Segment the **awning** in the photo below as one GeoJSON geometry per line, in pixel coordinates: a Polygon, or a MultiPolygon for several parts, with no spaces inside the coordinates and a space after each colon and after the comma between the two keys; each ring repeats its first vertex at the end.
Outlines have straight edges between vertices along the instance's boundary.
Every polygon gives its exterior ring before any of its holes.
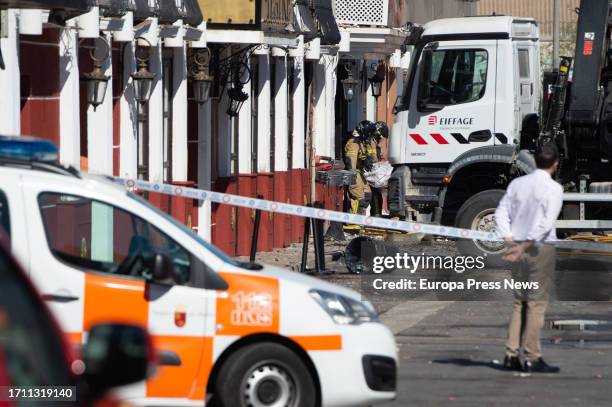
{"type": "Polygon", "coordinates": [[[143,21],[150,17],[153,17],[156,11],[156,10],[149,6],[149,0],[132,0],[134,4],[133,16],[135,24],[143,21]]]}
{"type": "Polygon", "coordinates": [[[125,15],[129,9],[131,5],[131,1],[125,0],[97,0],[97,4],[99,8],[101,16],[106,17],[121,17],[125,15]]]}
{"type": "Polygon", "coordinates": [[[165,24],[170,25],[183,17],[181,11],[177,6],[176,0],[158,0],[160,6],[159,11],[159,24],[165,24]]]}
{"type": "Polygon", "coordinates": [[[183,19],[184,23],[196,28],[198,26],[203,22],[203,15],[197,0],[184,0],[185,7],[185,11],[183,19]]]}
{"type": "Polygon", "coordinates": [[[296,0],[293,8],[294,21],[293,26],[296,33],[299,34],[304,35],[305,41],[309,41],[317,36],[317,27],[309,6],[311,0],[296,0]]]}
{"type": "Polygon", "coordinates": [[[326,45],[335,45],[339,43],[341,39],[340,32],[333,14],[332,0],[314,0],[314,14],[320,28],[321,34],[321,44],[326,45]]]}
{"type": "Polygon", "coordinates": [[[92,1],[72,0],[0,0],[0,9],[10,8],[43,9],[43,10],[56,9],[78,10],[84,13],[88,11],[91,5],[92,1]]]}
{"type": "Polygon", "coordinates": [[[87,13],[94,4],[94,0],[0,0],[0,9],[12,8],[21,9],[41,9],[50,11],[49,21],[54,23],[63,25],[67,19],[68,19],[87,13]]]}

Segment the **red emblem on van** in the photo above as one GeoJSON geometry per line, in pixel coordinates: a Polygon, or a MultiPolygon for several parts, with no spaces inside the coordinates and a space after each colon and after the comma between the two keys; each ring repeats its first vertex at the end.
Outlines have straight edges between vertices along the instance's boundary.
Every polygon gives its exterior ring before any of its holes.
{"type": "Polygon", "coordinates": [[[176,326],[179,327],[183,327],[186,323],[186,312],[182,311],[175,311],[174,316],[174,321],[176,326]]]}

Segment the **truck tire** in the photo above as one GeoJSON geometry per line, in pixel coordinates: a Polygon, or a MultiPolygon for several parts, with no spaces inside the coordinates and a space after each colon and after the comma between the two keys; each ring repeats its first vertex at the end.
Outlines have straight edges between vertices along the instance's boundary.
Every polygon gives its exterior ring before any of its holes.
{"type": "Polygon", "coordinates": [[[215,405],[226,407],[276,406],[301,407],[315,407],[316,394],[314,381],[309,371],[301,359],[292,351],[288,348],[279,344],[268,342],[246,345],[228,357],[219,370],[214,391],[215,405]]]}
{"type": "MultiPolygon", "coordinates": [[[[466,229],[489,231],[495,231],[495,225],[493,217],[494,212],[505,192],[502,190],[486,190],[471,197],[463,203],[458,212],[455,221],[456,227],[466,229]]],[[[458,239],[457,244],[458,249],[463,255],[476,256],[485,256],[485,262],[488,266],[495,267],[503,266],[505,263],[502,256],[505,245],[500,242],[492,242],[464,239],[458,239]]]]}

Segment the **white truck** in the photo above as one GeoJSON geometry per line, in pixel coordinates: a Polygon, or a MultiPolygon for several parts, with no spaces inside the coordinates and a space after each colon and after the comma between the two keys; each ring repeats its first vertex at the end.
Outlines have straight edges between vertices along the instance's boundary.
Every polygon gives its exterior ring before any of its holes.
{"type": "MultiPolygon", "coordinates": [[[[543,84],[541,78],[539,31],[535,19],[506,16],[467,17],[437,20],[413,29],[407,45],[413,45],[410,69],[403,92],[395,107],[396,114],[390,137],[389,158],[395,169],[389,182],[389,205],[392,215],[414,220],[488,231],[494,230],[493,212],[512,178],[531,172],[536,166],[532,155],[538,142],[553,140],[559,147],[562,158],[557,179],[565,188],[567,200],[558,227],[574,230],[612,230],[611,216],[600,201],[610,201],[612,189],[612,173],[609,162],[612,151],[612,95],[611,59],[607,56],[610,51],[610,5],[607,0],[583,1],[580,8],[575,59],[563,58],[562,74],[557,73],[552,82],[543,84]],[[542,100],[547,104],[540,114],[542,100]],[[569,81],[570,65],[574,77],[569,81]],[[602,220],[588,221],[589,216],[602,220]]],[[[498,264],[503,243],[462,240],[457,243],[463,253],[487,253],[490,262],[498,264]]]]}

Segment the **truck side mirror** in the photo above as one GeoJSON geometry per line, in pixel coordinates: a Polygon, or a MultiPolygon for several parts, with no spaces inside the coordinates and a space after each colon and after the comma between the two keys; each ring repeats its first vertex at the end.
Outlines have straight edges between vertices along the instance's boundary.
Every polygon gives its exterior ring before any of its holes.
{"type": "Polygon", "coordinates": [[[82,358],[85,365],[83,377],[88,390],[86,395],[92,400],[100,397],[111,388],[135,383],[146,379],[152,371],[151,364],[155,357],[152,342],[146,330],[140,327],[126,324],[100,324],[92,327],[89,331],[87,343],[84,345],[82,358]]]}

